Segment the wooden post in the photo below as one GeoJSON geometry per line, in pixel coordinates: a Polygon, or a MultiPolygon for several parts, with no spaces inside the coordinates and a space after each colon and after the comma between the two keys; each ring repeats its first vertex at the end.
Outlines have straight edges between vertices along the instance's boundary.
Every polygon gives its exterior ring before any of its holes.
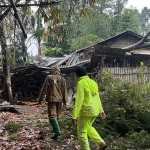
{"type": "Polygon", "coordinates": [[[104,56],[101,56],[100,59],[100,73],[104,72],[103,71],[104,63],[104,56]]]}

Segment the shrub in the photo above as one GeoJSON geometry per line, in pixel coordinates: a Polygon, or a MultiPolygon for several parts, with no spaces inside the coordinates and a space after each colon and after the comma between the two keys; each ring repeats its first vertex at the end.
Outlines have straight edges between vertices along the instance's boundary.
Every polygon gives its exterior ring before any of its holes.
{"type": "MultiPolygon", "coordinates": [[[[102,130],[101,133],[104,137],[105,138],[109,138],[109,134],[108,133],[114,132],[119,135],[124,137],[127,134],[132,132],[133,133],[130,139],[134,137],[139,136],[140,138],[132,141],[136,143],[139,139],[139,143],[140,143],[140,139],[144,134],[149,140],[150,126],[150,92],[149,94],[150,88],[150,84],[148,83],[142,82],[144,81],[140,78],[144,77],[140,74],[138,81],[123,82],[120,80],[115,78],[110,74],[107,72],[103,72],[102,74],[98,76],[96,80],[98,83],[100,92],[100,96],[103,104],[104,109],[107,115],[106,119],[105,124],[100,124],[101,127],[106,129],[107,130],[102,130]],[[142,131],[144,130],[145,132],[142,131]]],[[[144,142],[140,144],[137,146],[144,147],[144,142]]],[[[150,147],[147,143],[145,138],[145,146],[150,147]]],[[[121,146],[118,147],[121,148],[121,146]]]]}

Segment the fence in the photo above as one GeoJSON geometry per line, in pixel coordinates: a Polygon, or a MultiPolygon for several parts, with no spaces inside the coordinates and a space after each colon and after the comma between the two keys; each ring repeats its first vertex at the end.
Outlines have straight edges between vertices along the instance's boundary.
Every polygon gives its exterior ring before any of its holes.
{"type": "Polygon", "coordinates": [[[121,80],[130,82],[130,81],[142,79],[143,81],[147,83],[148,82],[150,82],[150,67],[145,66],[137,67],[116,67],[118,66],[114,67],[110,67],[104,66],[103,69],[103,71],[106,71],[110,73],[115,77],[121,79],[121,80]]]}

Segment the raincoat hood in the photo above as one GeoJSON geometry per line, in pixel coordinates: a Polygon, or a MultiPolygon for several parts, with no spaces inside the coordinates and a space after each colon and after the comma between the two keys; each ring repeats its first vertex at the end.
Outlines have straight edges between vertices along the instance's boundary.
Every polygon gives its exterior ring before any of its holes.
{"type": "Polygon", "coordinates": [[[88,90],[93,96],[97,94],[98,94],[98,87],[96,82],[95,84],[92,82],[90,82],[94,80],[92,80],[87,76],[82,76],[84,77],[80,77],[78,80],[79,83],[83,78],[84,80],[83,86],[86,88],[87,92],[88,90]]]}

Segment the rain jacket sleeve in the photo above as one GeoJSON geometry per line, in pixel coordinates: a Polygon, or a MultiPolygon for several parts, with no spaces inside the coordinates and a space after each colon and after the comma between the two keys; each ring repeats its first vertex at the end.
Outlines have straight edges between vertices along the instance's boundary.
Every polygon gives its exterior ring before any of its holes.
{"type": "MultiPolygon", "coordinates": [[[[92,93],[96,95],[97,98],[95,98],[95,102],[94,107],[93,107],[96,112],[97,109],[99,112],[100,115],[103,111],[104,112],[102,105],[100,96],[98,90],[99,92],[98,85],[95,81],[93,85],[92,83],[90,87],[92,87],[91,90],[92,93]],[[100,110],[98,110],[98,109],[99,109],[100,110]]],[[[94,99],[94,98],[93,97],[93,99],[94,99]]]]}
{"type": "Polygon", "coordinates": [[[39,102],[40,104],[43,99],[45,94],[46,94],[47,84],[48,80],[48,76],[47,76],[41,90],[39,97],[39,102]]]}
{"type": "Polygon", "coordinates": [[[76,87],[77,91],[76,92],[76,98],[74,107],[72,117],[73,119],[77,119],[80,113],[82,106],[84,98],[84,87],[78,83],[76,87]]]}

